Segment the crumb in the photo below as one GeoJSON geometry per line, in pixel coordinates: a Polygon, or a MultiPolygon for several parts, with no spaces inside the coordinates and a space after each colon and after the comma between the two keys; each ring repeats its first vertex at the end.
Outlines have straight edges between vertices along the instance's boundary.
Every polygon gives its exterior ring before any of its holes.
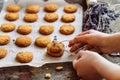
{"type": "Polygon", "coordinates": [[[50,79],[51,78],[51,74],[50,73],[46,73],[45,76],[46,79],[50,79]]]}
{"type": "Polygon", "coordinates": [[[57,65],[56,70],[59,71],[63,70],[63,66],[58,66],[57,65]]]}

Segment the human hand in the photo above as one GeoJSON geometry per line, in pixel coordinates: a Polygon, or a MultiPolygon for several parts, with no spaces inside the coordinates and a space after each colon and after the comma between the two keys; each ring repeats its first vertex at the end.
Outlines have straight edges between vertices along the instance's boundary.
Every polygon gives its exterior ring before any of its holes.
{"type": "Polygon", "coordinates": [[[82,49],[87,50],[95,51],[101,53],[111,53],[115,50],[112,49],[116,47],[112,45],[111,44],[112,40],[113,39],[109,38],[110,34],[103,33],[98,31],[92,30],[88,30],[90,31],[86,31],[78,35],[73,39],[69,41],[69,47],[71,47],[70,51],[73,52],[79,48],[84,46],[85,47],[82,49]]]}
{"type": "Polygon", "coordinates": [[[94,66],[95,65],[97,64],[94,64],[94,61],[98,59],[100,56],[100,55],[94,52],[88,51],[81,51],[77,54],[77,58],[73,61],[73,66],[76,71],[78,76],[82,78],[84,80],[101,80],[102,78],[95,69],[94,66]]]}

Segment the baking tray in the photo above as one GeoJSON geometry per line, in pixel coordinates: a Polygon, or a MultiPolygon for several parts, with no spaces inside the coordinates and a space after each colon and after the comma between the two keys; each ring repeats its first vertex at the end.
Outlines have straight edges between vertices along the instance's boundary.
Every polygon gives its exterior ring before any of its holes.
{"type": "MultiPolygon", "coordinates": [[[[57,36],[58,41],[70,40],[71,39],[79,33],[81,32],[82,24],[83,9],[81,5],[77,4],[74,4],[78,6],[78,10],[73,14],[76,16],[76,20],[69,24],[73,24],[75,27],[75,32],[71,35],[64,35],[59,32],[59,29],[62,24],[66,24],[62,22],[61,19],[62,14],[64,14],[63,7],[68,3],[63,0],[59,0],[53,1],[55,0],[50,0],[46,2],[45,2],[41,0],[24,0],[26,1],[20,0],[17,4],[21,5],[22,7],[22,8],[19,12],[19,14],[20,16],[18,20],[15,21],[11,21],[16,25],[16,29],[14,31],[7,33],[3,33],[5,32],[0,31],[0,34],[5,34],[10,36],[11,38],[10,43],[6,45],[0,47],[6,48],[8,51],[8,53],[6,57],[0,60],[0,67],[4,67],[15,66],[27,65],[37,67],[42,66],[44,64],[49,63],[70,62],[74,59],[76,55],[72,55],[65,51],[63,56],[58,58],[49,56],[50,55],[46,55],[46,48],[41,48],[34,45],[35,39],[40,36],[44,36],[38,32],[40,25],[46,24],[50,24],[54,25],[55,30],[51,35],[47,35],[51,37],[51,40],[53,40],[54,36],[57,36]],[[28,37],[29,35],[32,39],[32,44],[28,47],[23,48],[15,46],[15,41],[18,36],[24,36],[22,35],[17,33],[17,31],[16,31],[18,26],[22,24],[28,24],[33,26],[33,30],[31,34],[27,35],[28,37]],[[54,3],[59,5],[59,9],[55,12],[59,15],[59,19],[55,22],[51,23],[45,22],[43,18],[46,12],[43,10],[44,6],[44,4],[48,4],[46,3],[54,3]],[[41,9],[40,10],[38,14],[39,16],[39,20],[38,18],[37,22],[31,23],[24,22],[23,18],[26,13],[25,10],[26,6],[32,4],[39,4],[41,9]],[[20,52],[27,52],[25,51],[29,51],[33,53],[34,55],[34,57],[32,61],[28,63],[19,63],[15,58],[17,53],[20,52]]],[[[7,21],[4,17],[7,12],[6,10],[6,6],[10,4],[14,4],[14,0],[5,0],[4,3],[4,5],[2,9],[0,19],[1,19],[0,24],[2,24],[10,21],[7,21]]],[[[68,43],[64,43],[65,45],[66,47],[68,43]]],[[[66,49],[68,49],[67,46],[66,49]]]]}

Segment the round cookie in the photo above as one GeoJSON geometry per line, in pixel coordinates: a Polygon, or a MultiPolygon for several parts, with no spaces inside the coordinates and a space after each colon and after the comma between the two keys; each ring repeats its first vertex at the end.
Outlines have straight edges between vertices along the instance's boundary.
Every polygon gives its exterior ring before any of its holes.
{"type": "Polygon", "coordinates": [[[10,37],[7,35],[0,35],[0,45],[5,45],[9,43],[10,41],[10,37]]]}
{"type": "Polygon", "coordinates": [[[14,23],[3,23],[0,28],[3,32],[10,32],[14,30],[16,26],[14,23]]]}
{"type": "Polygon", "coordinates": [[[26,8],[26,12],[29,13],[35,13],[39,12],[40,8],[40,6],[38,5],[28,5],[26,8]]]}
{"type": "Polygon", "coordinates": [[[29,22],[33,22],[37,21],[38,17],[38,15],[36,14],[26,14],[24,17],[24,21],[29,22]]]}
{"type": "Polygon", "coordinates": [[[50,37],[46,36],[41,36],[37,38],[36,37],[35,44],[39,47],[45,47],[49,44],[51,40],[50,37]]]}
{"type": "Polygon", "coordinates": [[[19,18],[19,14],[17,13],[8,13],[5,15],[5,19],[9,21],[14,21],[18,19],[19,18]]]}
{"type": "Polygon", "coordinates": [[[64,14],[64,16],[63,14],[61,20],[64,22],[68,22],[66,23],[73,22],[75,19],[75,15],[73,14],[64,14]]]}
{"type": "Polygon", "coordinates": [[[47,45],[47,54],[53,57],[59,57],[63,55],[64,51],[64,44],[55,40],[52,41],[52,42],[47,45]]]}
{"type": "Polygon", "coordinates": [[[18,52],[16,56],[16,60],[22,63],[27,63],[32,61],[33,57],[33,53],[31,52],[18,52]]]}
{"type": "Polygon", "coordinates": [[[7,9],[8,12],[16,12],[20,11],[21,7],[20,5],[16,4],[12,4],[8,5],[6,9],[7,9]]]}
{"type": "Polygon", "coordinates": [[[30,25],[19,25],[17,31],[19,33],[24,35],[28,34],[32,32],[32,26],[30,25]]]}
{"type": "Polygon", "coordinates": [[[16,45],[20,47],[25,47],[29,46],[32,42],[32,39],[30,37],[26,36],[21,36],[17,38],[15,42],[16,45]]]}
{"type": "Polygon", "coordinates": [[[72,34],[75,30],[74,26],[70,24],[66,24],[61,26],[59,31],[63,34],[67,35],[72,34]]]}
{"type": "Polygon", "coordinates": [[[52,25],[43,25],[41,26],[40,27],[39,32],[44,35],[47,35],[51,34],[54,30],[54,26],[52,25]]]}
{"type": "Polygon", "coordinates": [[[0,48],[0,59],[4,58],[7,54],[7,50],[4,48],[0,48]]]}
{"type": "Polygon", "coordinates": [[[54,12],[58,9],[58,5],[56,4],[46,4],[44,8],[45,11],[48,12],[54,12]]]}
{"type": "Polygon", "coordinates": [[[64,7],[64,11],[67,13],[73,13],[77,11],[77,6],[73,4],[69,4],[64,7]]]}
{"type": "Polygon", "coordinates": [[[58,14],[54,13],[46,13],[44,17],[44,20],[48,22],[53,22],[57,20],[58,18],[58,14]]]}

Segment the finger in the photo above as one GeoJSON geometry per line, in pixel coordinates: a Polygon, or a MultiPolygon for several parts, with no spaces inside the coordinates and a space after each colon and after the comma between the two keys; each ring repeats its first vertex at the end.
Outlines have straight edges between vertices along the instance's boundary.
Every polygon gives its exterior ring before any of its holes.
{"type": "Polygon", "coordinates": [[[68,46],[70,47],[77,43],[87,43],[87,41],[89,38],[89,33],[88,35],[78,36],[77,36],[72,40],[69,41],[69,45],[68,46]]]}
{"type": "Polygon", "coordinates": [[[93,46],[89,45],[85,45],[83,49],[84,50],[89,50],[93,48],[93,46]]]}
{"type": "Polygon", "coordinates": [[[84,34],[89,34],[90,33],[89,29],[88,31],[85,31],[77,35],[77,36],[86,35],[84,34]]]}

